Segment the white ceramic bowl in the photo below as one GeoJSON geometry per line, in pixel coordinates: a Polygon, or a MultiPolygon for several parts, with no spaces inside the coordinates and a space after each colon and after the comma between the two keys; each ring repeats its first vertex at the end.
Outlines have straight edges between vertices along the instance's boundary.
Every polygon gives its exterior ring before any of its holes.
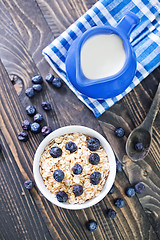
{"type": "Polygon", "coordinates": [[[100,201],[106,196],[113,184],[115,179],[116,173],[116,164],[115,157],[110,145],[109,144],[105,138],[100,134],[94,130],[87,127],[76,125],[71,125],[73,126],[68,126],[60,128],[54,131],[47,136],[40,144],[35,154],[33,165],[33,172],[35,180],[37,186],[41,192],[49,201],[58,206],[64,208],[73,210],[77,210],[87,208],[92,206],[96,204],[100,201]],[[99,195],[94,198],[90,200],[87,200],[85,203],[79,204],[62,203],[57,200],[50,191],[46,188],[41,176],[39,169],[39,163],[42,152],[43,153],[44,149],[52,139],[66,134],[78,132],[98,139],[108,155],[110,171],[109,175],[103,188],[99,195]]]}

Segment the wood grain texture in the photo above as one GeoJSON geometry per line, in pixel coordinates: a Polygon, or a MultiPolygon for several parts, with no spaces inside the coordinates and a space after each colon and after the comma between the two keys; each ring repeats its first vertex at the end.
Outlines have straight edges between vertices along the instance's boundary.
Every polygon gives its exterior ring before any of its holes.
{"type": "Polygon", "coordinates": [[[93,115],[76,97],[68,88],[64,83],[60,90],[56,90],[45,83],[43,85],[43,93],[39,94],[30,101],[24,94],[24,90],[32,84],[30,79],[34,74],[41,73],[43,77],[51,70],[49,66],[44,60],[41,54],[41,50],[90,7],[94,1],[71,1],[58,1],[52,0],[42,1],[26,0],[28,1],[16,0],[4,0],[0,2],[0,31],[1,35],[0,42],[0,56],[9,74],[15,74],[23,80],[24,87],[19,97],[19,99],[13,87],[2,64],[0,64],[0,107],[1,111],[0,124],[1,130],[0,135],[3,146],[2,161],[2,171],[0,167],[1,189],[1,199],[2,213],[0,217],[2,224],[0,224],[0,238],[5,239],[88,239],[147,239],[156,240],[159,233],[158,227],[159,221],[159,188],[158,183],[159,177],[158,173],[159,167],[158,154],[159,156],[159,126],[157,120],[154,125],[154,136],[153,149],[147,159],[147,161],[143,161],[138,164],[133,164],[125,155],[124,146],[127,136],[132,129],[142,121],[149,107],[155,93],[158,76],[157,71],[150,76],[153,83],[151,90],[149,82],[140,85],[131,93],[105,113],[99,120],[95,119],[93,115]],[[34,104],[37,108],[37,111],[44,115],[44,125],[49,125],[54,129],[64,125],[77,124],[84,125],[92,128],[105,135],[110,142],[118,158],[124,162],[124,172],[117,175],[115,184],[117,189],[113,195],[108,196],[98,204],[91,208],[80,211],[72,211],[60,209],[49,202],[42,196],[36,187],[30,192],[26,191],[23,186],[24,180],[33,178],[32,171],[32,166],[34,154],[38,145],[43,138],[40,134],[38,135],[29,134],[30,140],[26,143],[22,143],[18,142],[17,137],[18,132],[21,131],[21,123],[27,116],[25,112],[25,107],[30,104],[34,104]],[[134,184],[136,174],[136,179],[143,181],[147,187],[147,193],[141,196],[137,196],[132,199],[126,197],[124,191],[130,184],[134,184]],[[88,219],[95,219],[98,223],[98,229],[94,234],[86,230],[85,223],[88,219]],[[114,133],[115,126],[123,126],[126,131],[126,137],[122,140],[115,138],[114,133]],[[41,109],[40,102],[43,100],[51,101],[52,111],[47,114],[41,109]],[[121,210],[114,207],[114,198],[121,197],[125,199],[125,208],[121,210]],[[114,208],[117,212],[117,217],[113,220],[107,219],[106,214],[107,208],[114,208]],[[6,228],[9,221],[12,230],[7,232],[6,228]],[[4,203],[7,198],[7,204],[5,208],[4,203]]]}
{"type": "Polygon", "coordinates": [[[129,180],[130,184],[134,186],[138,182],[143,182],[146,188],[146,193],[142,195],[138,195],[140,202],[149,218],[150,222],[160,238],[159,232],[160,214],[160,179],[159,168],[160,163],[159,159],[160,153],[160,123],[160,114],[158,114],[154,123],[153,128],[153,136],[151,148],[147,157],[143,160],[136,163],[131,161],[126,155],[125,148],[125,144],[128,136],[130,132],[142,122],[146,115],[150,107],[158,85],[160,78],[159,79],[160,68],[157,68],[154,72],[147,77],[143,82],[117,104],[100,117],[99,119],[104,131],[108,138],[118,158],[122,161],[124,166],[124,170],[129,180]],[[116,127],[118,127],[121,126],[125,129],[126,135],[118,144],[114,144],[113,133],[116,127]],[[120,116],[117,115],[118,109],[125,109],[120,112],[120,116]],[[150,84],[152,81],[152,86],[150,84]]]}

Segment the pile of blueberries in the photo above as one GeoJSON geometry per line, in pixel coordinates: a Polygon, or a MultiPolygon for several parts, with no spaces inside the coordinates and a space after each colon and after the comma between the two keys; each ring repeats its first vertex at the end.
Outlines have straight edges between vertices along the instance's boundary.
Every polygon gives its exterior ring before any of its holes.
{"type": "MultiPolygon", "coordinates": [[[[32,78],[32,80],[33,86],[27,89],[26,88],[25,94],[30,98],[31,98],[37,93],[41,91],[42,91],[42,86],[43,80],[42,76],[38,75],[37,75],[32,78]]],[[[52,86],[56,88],[60,88],[62,85],[62,80],[58,77],[54,77],[52,73],[51,75],[50,73],[46,76],[45,80],[52,85],[52,86]]]]}
{"type": "MultiPolygon", "coordinates": [[[[48,134],[52,132],[52,130],[50,126],[45,126],[41,127],[40,123],[43,121],[43,117],[42,114],[38,113],[36,113],[36,109],[35,106],[31,105],[29,105],[28,107],[27,105],[26,111],[28,115],[33,117],[34,121],[33,123],[29,123],[31,122],[28,120],[24,120],[22,124],[22,127],[24,131],[21,131],[18,135],[18,140],[21,141],[25,142],[29,139],[27,131],[31,130],[31,132],[36,134],[41,132],[43,136],[47,136],[48,134]]],[[[32,98],[34,95],[42,90],[42,86],[43,80],[42,76],[38,75],[37,75],[32,78],[32,80],[33,86],[25,91],[26,95],[30,98],[32,98]]],[[[45,80],[53,86],[57,88],[60,88],[62,85],[62,81],[60,78],[56,77],[49,73],[46,77],[45,80]]],[[[42,108],[46,111],[52,110],[51,109],[51,105],[49,102],[43,101],[41,104],[42,108]]]]}

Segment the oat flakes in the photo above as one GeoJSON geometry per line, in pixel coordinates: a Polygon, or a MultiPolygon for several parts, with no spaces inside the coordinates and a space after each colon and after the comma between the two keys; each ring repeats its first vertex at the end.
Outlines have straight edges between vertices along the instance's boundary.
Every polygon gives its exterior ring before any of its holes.
{"type": "Polygon", "coordinates": [[[68,202],[73,204],[78,203],[80,204],[84,202],[97,196],[101,191],[106,181],[107,177],[109,173],[109,164],[108,157],[105,151],[101,145],[98,150],[93,152],[98,154],[100,158],[100,162],[96,165],[90,164],[88,159],[90,154],[94,153],[87,148],[87,142],[90,137],[84,135],[80,133],[73,133],[71,134],[65,134],[64,136],[58,137],[50,141],[50,143],[46,146],[44,151],[40,159],[40,172],[45,185],[56,198],[56,192],[62,191],[66,192],[68,196],[68,202]],[[62,182],[56,182],[53,176],[54,170],[61,169],[64,173],[65,176],[62,182]],[[101,172],[101,177],[100,181],[97,185],[93,185],[90,181],[90,175],[94,172],[101,172]],[[62,154],[60,157],[54,158],[49,153],[51,148],[57,146],[62,149],[62,154]],[[83,186],[83,195],[76,197],[73,192],[73,186],[78,184],[83,186]],[[73,141],[77,146],[77,151],[70,153],[65,147],[66,143],[73,141]],[[81,165],[83,169],[82,173],[78,175],[73,174],[72,168],[77,163],[81,165]]]}

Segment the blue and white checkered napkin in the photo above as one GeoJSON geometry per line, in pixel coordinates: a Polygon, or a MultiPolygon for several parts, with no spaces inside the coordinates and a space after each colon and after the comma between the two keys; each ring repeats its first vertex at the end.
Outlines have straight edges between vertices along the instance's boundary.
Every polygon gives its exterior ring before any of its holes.
{"type": "Polygon", "coordinates": [[[92,110],[95,116],[98,117],[107,109],[115,103],[121,99],[128,93],[146,77],[151,72],[160,65],[160,4],[158,0],[100,0],[90,9],[81,17],[48,46],[42,51],[49,63],[53,68],[55,72],[57,72],[69,87],[84,104],[91,110],[92,110]],[[115,26],[119,20],[123,17],[126,11],[132,11],[139,17],[141,21],[139,25],[134,30],[131,35],[130,41],[133,47],[137,57],[137,71],[132,83],[124,92],[115,97],[104,100],[98,100],[91,98],[89,98],[78,92],[69,81],[66,76],[65,63],[66,55],[69,48],[72,43],[79,35],[95,25],[99,26],[105,24],[105,25],[109,24],[115,26]]]}

